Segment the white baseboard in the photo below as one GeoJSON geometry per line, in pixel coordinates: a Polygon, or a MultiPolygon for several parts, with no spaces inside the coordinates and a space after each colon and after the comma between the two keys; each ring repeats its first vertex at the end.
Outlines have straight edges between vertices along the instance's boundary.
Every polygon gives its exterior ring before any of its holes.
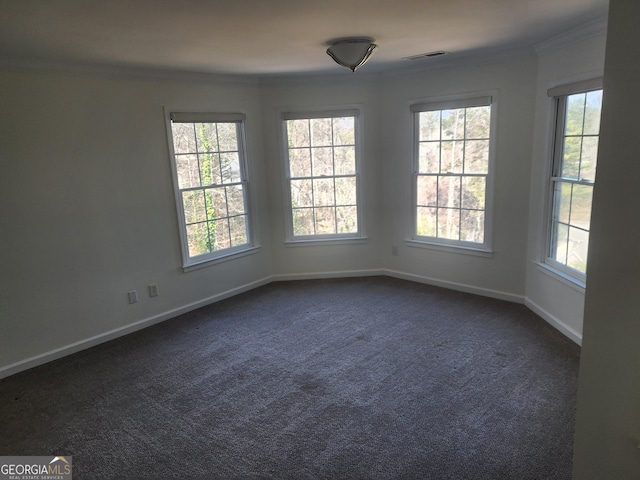
{"type": "Polygon", "coordinates": [[[0,379],[13,375],[20,372],[81,351],[134,332],[196,309],[271,283],[274,279],[270,276],[250,283],[203,299],[135,322],[83,340],[14,363],[0,368],[0,379]]]}
{"type": "Polygon", "coordinates": [[[329,272],[314,272],[294,274],[276,274],[271,277],[273,281],[308,280],[313,279],[341,278],[374,276],[383,276],[387,274],[384,269],[368,269],[366,270],[331,271],[329,272]]]}
{"type": "Polygon", "coordinates": [[[556,317],[548,312],[537,304],[526,297],[524,304],[531,310],[544,319],[548,323],[577,344],[581,346],[582,344],[582,335],[578,332],[556,317]]]}
{"type": "Polygon", "coordinates": [[[508,301],[523,304],[524,302],[524,296],[496,290],[488,289],[460,283],[447,281],[393,270],[385,269],[384,274],[393,277],[413,281],[420,283],[442,287],[450,289],[479,295],[508,301]]]}
{"type": "Polygon", "coordinates": [[[357,270],[301,273],[297,274],[275,274],[200,300],[141,320],[133,323],[26,359],[9,365],[0,367],[0,379],[95,346],[164,321],[179,315],[222,300],[276,281],[304,280],[313,279],[358,277],[382,275],[489,297],[524,304],[561,332],[580,345],[582,340],[581,335],[561,321],[544,310],[533,302],[520,295],[453,282],[387,269],[368,269],[366,270],[357,270]]]}

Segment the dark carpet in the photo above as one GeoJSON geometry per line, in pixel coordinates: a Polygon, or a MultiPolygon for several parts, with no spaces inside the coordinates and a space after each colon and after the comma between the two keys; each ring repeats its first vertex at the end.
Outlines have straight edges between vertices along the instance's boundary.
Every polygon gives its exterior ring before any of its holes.
{"type": "Polygon", "coordinates": [[[379,479],[570,479],[579,348],[524,306],[387,277],[368,278],[277,282],[200,309],[161,324],[0,381],[0,455],[73,455],[74,479],[152,478],[379,479]]]}

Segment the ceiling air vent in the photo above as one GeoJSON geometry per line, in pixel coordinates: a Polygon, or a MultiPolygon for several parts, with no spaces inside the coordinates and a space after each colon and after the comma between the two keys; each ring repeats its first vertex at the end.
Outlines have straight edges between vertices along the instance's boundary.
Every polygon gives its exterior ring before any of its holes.
{"type": "Polygon", "coordinates": [[[425,58],[429,58],[441,56],[447,54],[447,52],[443,51],[436,51],[432,52],[426,53],[405,57],[401,58],[404,60],[416,60],[425,58]]]}

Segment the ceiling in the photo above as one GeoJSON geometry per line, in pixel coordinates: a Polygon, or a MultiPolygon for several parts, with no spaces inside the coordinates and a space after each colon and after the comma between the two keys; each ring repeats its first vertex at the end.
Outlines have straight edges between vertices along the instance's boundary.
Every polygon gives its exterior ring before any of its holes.
{"type": "Polygon", "coordinates": [[[401,58],[441,50],[449,52],[448,58],[486,54],[507,49],[530,47],[569,30],[606,17],[609,0],[217,0],[0,0],[0,61],[7,63],[82,64],[219,74],[284,75],[303,73],[331,73],[340,69],[325,52],[329,40],[355,36],[372,37],[378,46],[368,64],[358,71],[375,72],[421,62],[433,62],[446,57],[409,61],[401,58]]]}

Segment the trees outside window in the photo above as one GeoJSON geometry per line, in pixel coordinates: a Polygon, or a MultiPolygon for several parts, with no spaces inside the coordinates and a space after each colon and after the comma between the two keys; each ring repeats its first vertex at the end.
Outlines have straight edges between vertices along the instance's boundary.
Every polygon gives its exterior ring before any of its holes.
{"type": "MultiPolygon", "coordinates": [[[[583,281],[586,273],[592,198],[595,183],[602,97],[601,88],[554,96],[556,111],[556,123],[554,149],[550,188],[551,195],[546,262],[552,266],[557,268],[583,281]]],[[[572,90],[570,85],[564,90],[572,90]]]]}
{"type": "Polygon", "coordinates": [[[361,236],[360,220],[358,204],[359,187],[358,146],[357,134],[358,112],[352,110],[336,112],[288,113],[283,115],[284,134],[286,143],[286,167],[290,210],[289,215],[290,240],[300,240],[346,238],[361,236]]]}
{"type": "Polygon", "coordinates": [[[170,113],[170,128],[173,172],[180,222],[184,262],[186,266],[243,250],[251,246],[251,241],[248,217],[247,184],[245,172],[243,116],[236,114],[208,114],[170,113]]]}
{"type": "Polygon", "coordinates": [[[415,240],[432,243],[479,248],[486,248],[488,244],[487,227],[488,223],[489,177],[491,169],[491,143],[492,119],[491,96],[480,98],[411,105],[411,109],[414,114],[415,149],[414,160],[414,220],[413,235],[415,240]]]}

